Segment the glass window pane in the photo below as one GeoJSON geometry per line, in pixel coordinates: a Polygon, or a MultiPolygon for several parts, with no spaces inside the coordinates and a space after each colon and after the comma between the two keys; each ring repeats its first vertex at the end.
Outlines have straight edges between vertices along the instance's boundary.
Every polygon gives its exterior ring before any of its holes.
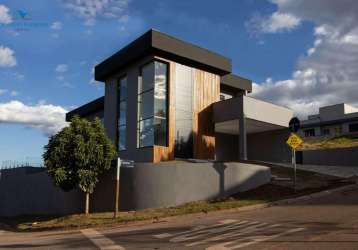
{"type": "Polygon", "coordinates": [[[165,99],[155,99],[154,102],[154,115],[158,117],[166,118],[167,105],[165,104],[167,104],[165,99]]]}
{"type": "Polygon", "coordinates": [[[154,142],[154,138],[153,133],[154,135],[153,126],[153,118],[151,118],[139,122],[139,147],[141,147],[152,146],[154,142]]]}
{"type": "Polygon", "coordinates": [[[138,90],[138,93],[140,93],[148,90],[154,88],[154,63],[150,63],[142,67],[141,72],[141,78],[138,90]]]}
{"type": "Polygon", "coordinates": [[[154,112],[153,107],[154,109],[154,102],[153,97],[154,99],[153,93],[153,89],[152,91],[146,92],[138,96],[138,120],[142,120],[153,116],[154,112]]]}
{"type": "Polygon", "coordinates": [[[127,78],[125,77],[121,79],[120,78],[119,87],[120,85],[119,90],[119,100],[122,101],[126,99],[127,97],[127,78]]]}
{"type": "Polygon", "coordinates": [[[125,150],[126,148],[126,126],[120,126],[119,129],[119,133],[118,146],[118,150],[125,150]]]}
{"type": "Polygon", "coordinates": [[[158,118],[154,118],[154,144],[156,145],[163,146],[167,146],[167,124],[166,119],[158,118]]]}
{"type": "Polygon", "coordinates": [[[119,114],[119,119],[118,124],[121,125],[126,125],[126,115],[127,103],[126,101],[122,101],[121,103],[120,101],[119,114]]]}
{"type": "Polygon", "coordinates": [[[166,117],[167,103],[166,98],[167,100],[167,65],[163,63],[159,62],[155,62],[155,90],[154,97],[155,101],[154,102],[154,115],[156,116],[165,118],[166,117]]]}

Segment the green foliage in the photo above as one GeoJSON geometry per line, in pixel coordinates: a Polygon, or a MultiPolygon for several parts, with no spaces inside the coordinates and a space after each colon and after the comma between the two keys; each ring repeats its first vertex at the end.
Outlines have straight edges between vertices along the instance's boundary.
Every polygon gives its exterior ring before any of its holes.
{"type": "Polygon", "coordinates": [[[48,174],[52,177],[55,184],[64,190],[68,191],[78,187],[84,192],[89,193],[93,193],[95,186],[98,181],[99,175],[110,168],[112,160],[116,158],[116,150],[110,139],[106,136],[104,128],[97,117],[93,122],[75,116],[71,121],[70,125],[50,138],[48,143],[45,147],[45,151],[43,157],[48,174]]]}

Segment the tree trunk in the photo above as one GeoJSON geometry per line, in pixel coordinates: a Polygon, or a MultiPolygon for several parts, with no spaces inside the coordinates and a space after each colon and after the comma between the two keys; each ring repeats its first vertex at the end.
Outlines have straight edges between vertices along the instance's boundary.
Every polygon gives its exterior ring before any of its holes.
{"type": "Polygon", "coordinates": [[[85,210],[85,214],[88,215],[89,213],[89,195],[91,194],[87,193],[86,194],[86,199],[85,210]]]}

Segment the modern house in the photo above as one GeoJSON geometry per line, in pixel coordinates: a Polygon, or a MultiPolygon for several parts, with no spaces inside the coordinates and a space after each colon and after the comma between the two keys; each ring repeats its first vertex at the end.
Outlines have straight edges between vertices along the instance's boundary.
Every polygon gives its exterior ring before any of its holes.
{"type": "Polygon", "coordinates": [[[319,114],[312,115],[308,116],[308,119],[301,122],[301,130],[298,132],[304,137],[311,137],[315,138],[320,137],[331,137],[343,135],[356,134],[358,133],[358,108],[343,103],[337,104],[319,108],[319,114]]]}
{"type": "Polygon", "coordinates": [[[117,146],[120,158],[139,162],[157,162],[173,160],[177,158],[214,159],[220,161],[247,160],[289,161],[289,150],[285,144],[288,123],[293,114],[292,110],[246,96],[252,91],[252,82],[233,73],[231,60],[221,55],[152,29],[147,32],[99,64],[95,68],[95,79],[105,83],[105,95],[68,113],[66,118],[68,122],[76,114],[90,119],[97,116],[102,119],[108,135],[117,146]]]}

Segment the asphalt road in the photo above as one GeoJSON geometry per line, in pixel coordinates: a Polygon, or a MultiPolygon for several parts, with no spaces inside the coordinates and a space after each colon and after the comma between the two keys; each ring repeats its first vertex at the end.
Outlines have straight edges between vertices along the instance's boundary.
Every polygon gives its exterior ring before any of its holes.
{"type": "Polygon", "coordinates": [[[172,218],[155,223],[148,223],[125,225],[114,228],[102,228],[66,231],[37,232],[33,233],[16,233],[4,231],[0,231],[0,249],[130,249],[266,249],[358,249],[358,186],[353,189],[334,193],[329,195],[295,203],[248,211],[226,211],[172,218]]]}

